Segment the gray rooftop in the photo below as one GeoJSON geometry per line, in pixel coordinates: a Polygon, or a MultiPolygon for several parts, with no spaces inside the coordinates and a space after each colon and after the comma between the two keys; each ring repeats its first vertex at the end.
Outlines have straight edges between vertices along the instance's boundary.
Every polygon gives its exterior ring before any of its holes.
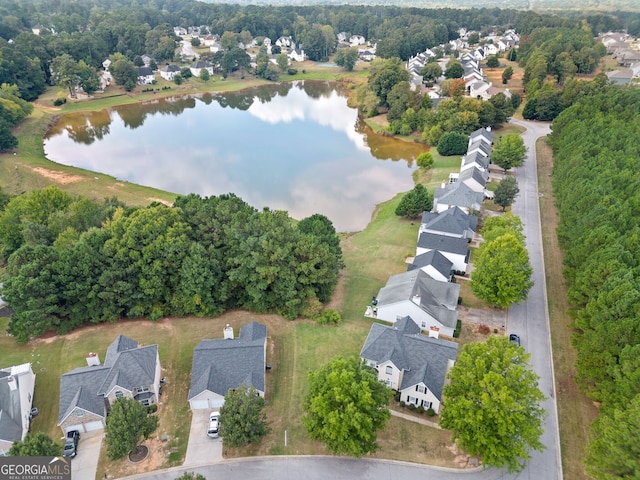
{"type": "Polygon", "coordinates": [[[457,321],[457,313],[456,309],[460,288],[459,284],[435,280],[422,270],[414,270],[392,276],[388,279],[387,283],[379,292],[377,297],[378,307],[408,301],[413,301],[418,304],[421,309],[443,325],[454,328],[457,321]]]}
{"type": "Polygon", "coordinates": [[[20,379],[19,375],[13,377],[17,384],[18,388],[12,392],[9,386],[8,380],[10,376],[11,368],[4,370],[0,370],[0,440],[10,442],[22,440],[22,416],[20,400],[20,387],[19,383],[20,379]]]}
{"type": "Polygon", "coordinates": [[[452,206],[471,208],[477,205],[480,206],[484,199],[483,192],[477,192],[473,190],[465,184],[456,182],[456,183],[447,185],[443,188],[436,188],[434,192],[434,206],[441,204],[452,206]]]}
{"type": "Polygon", "coordinates": [[[489,179],[489,173],[485,171],[485,173],[476,167],[472,167],[461,171],[458,176],[458,182],[464,182],[467,180],[473,180],[475,181],[484,187],[489,179]]]}
{"type": "Polygon", "coordinates": [[[463,165],[470,165],[475,163],[481,166],[486,169],[489,167],[490,160],[489,157],[484,155],[478,151],[473,152],[463,156],[463,165]]]}
{"type": "Polygon", "coordinates": [[[409,265],[408,269],[409,271],[417,269],[421,269],[428,266],[431,266],[445,277],[449,279],[451,275],[453,263],[436,250],[432,250],[428,252],[415,257],[413,263],[409,265]]]}
{"type": "Polygon", "coordinates": [[[80,367],[64,374],[60,377],[59,424],[77,407],[101,416],[106,416],[104,395],[116,386],[132,391],[135,387],[152,385],[155,380],[155,374],[158,346],[154,345],[139,347],[138,342],[121,334],[108,346],[104,365],[80,367]]]}
{"type": "Polygon", "coordinates": [[[404,317],[396,322],[393,326],[387,326],[377,323],[372,324],[371,328],[360,354],[361,358],[374,361],[378,364],[391,360],[397,368],[404,370],[403,380],[400,389],[404,389],[422,382],[437,398],[441,399],[449,361],[457,358],[458,343],[432,338],[419,334],[419,329],[410,317],[404,317]]]}
{"type": "Polygon", "coordinates": [[[193,358],[190,390],[188,396],[189,400],[206,390],[225,396],[229,390],[244,384],[265,392],[265,349],[267,332],[265,325],[255,322],[251,322],[241,328],[239,339],[213,339],[203,340],[195,347],[193,358]]]}
{"type": "Polygon", "coordinates": [[[484,141],[477,139],[473,140],[475,141],[470,142],[467,151],[468,153],[472,153],[474,151],[479,151],[486,156],[490,156],[491,150],[491,146],[484,141]]]}
{"type": "Polygon", "coordinates": [[[437,250],[441,252],[447,252],[466,256],[469,252],[469,247],[467,239],[442,235],[426,232],[422,232],[419,236],[417,246],[423,248],[430,250],[437,250]]]}
{"type": "Polygon", "coordinates": [[[494,134],[489,127],[489,129],[483,127],[471,133],[470,138],[470,143],[471,143],[480,138],[484,139],[486,142],[487,140],[490,145],[493,141],[494,134]]]}
{"type": "Polygon", "coordinates": [[[423,212],[420,230],[423,231],[428,230],[463,236],[476,230],[478,219],[475,215],[466,214],[462,209],[454,206],[440,213],[423,212]]]}

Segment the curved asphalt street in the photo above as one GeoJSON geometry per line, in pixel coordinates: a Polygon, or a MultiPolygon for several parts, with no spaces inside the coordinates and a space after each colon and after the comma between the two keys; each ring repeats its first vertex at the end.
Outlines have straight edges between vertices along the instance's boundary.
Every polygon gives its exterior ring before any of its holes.
{"type": "Polygon", "coordinates": [[[562,480],[562,474],[554,376],[552,361],[541,236],[535,152],[535,141],[550,132],[550,124],[520,121],[512,119],[511,123],[527,128],[522,136],[528,151],[525,164],[516,171],[520,192],[511,210],[522,219],[535,283],[526,301],[511,308],[508,317],[507,332],[520,334],[522,345],[531,355],[531,362],[534,370],[540,377],[539,385],[546,397],[543,407],[548,412],[542,441],[546,448],[543,452],[532,452],[532,459],[520,474],[511,474],[495,469],[454,470],[401,462],[372,459],[354,459],[342,457],[304,456],[281,456],[228,460],[215,464],[193,468],[178,467],[167,470],[133,476],[127,479],[162,480],[173,480],[186,471],[200,473],[208,479],[243,480],[249,478],[253,480],[327,480],[349,480],[353,479],[380,480],[562,480]]]}

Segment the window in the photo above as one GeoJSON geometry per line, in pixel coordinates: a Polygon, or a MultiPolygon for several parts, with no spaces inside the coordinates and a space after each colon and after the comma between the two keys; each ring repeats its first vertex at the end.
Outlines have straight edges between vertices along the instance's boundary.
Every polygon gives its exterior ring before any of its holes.
{"type": "Polygon", "coordinates": [[[392,375],[393,373],[393,367],[391,366],[386,366],[385,373],[388,375],[392,375]]]}
{"type": "Polygon", "coordinates": [[[427,392],[427,388],[421,385],[416,385],[416,391],[423,394],[427,392]]]}
{"type": "Polygon", "coordinates": [[[147,399],[140,401],[141,404],[148,407],[149,405],[150,407],[150,401],[147,399]]]}
{"type": "Polygon", "coordinates": [[[141,386],[136,388],[137,393],[142,393],[150,391],[148,386],[141,386]]]}
{"type": "Polygon", "coordinates": [[[414,397],[410,396],[408,396],[407,399],[407,403],[414,404],[415,406],[418,402],[418,399],[414,397]]]}
{"type": "Polygon", "coordinates": [[[123,398],[124,395],[123,392],[118,390],[118,391],[115,392],[115,395],[116,399],[123,398]]]}
{"type": "Polygon", "coordinates": [[[82,417],[84,415],[84,411],[82,410],[76,410],[76,412],[75,413],[77,417],[82,417]]]}
{"type": "Polygon", "coordinates": [[[422,406],[426,409],[432,408],[432,402],[424,400],[422,402],[422,406]]]}

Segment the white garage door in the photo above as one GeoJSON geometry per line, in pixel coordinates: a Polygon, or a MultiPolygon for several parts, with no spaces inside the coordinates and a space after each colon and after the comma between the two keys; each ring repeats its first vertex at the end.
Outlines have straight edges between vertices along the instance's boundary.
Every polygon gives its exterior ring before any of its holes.
{"type": "Polygon", "coordinates": [[[87,432],[99,430],[102,430],[104,427],[101,421],[96,421],[92,422],[89,422],[85,424],[84,424],[86,433],[87,432]]]}
{"type": "Polygon", "coordinates": [[[221,408],[224,404],[224,399],[209,399],[209,408],[221,408]]]}
{"type": "Polygon", "coordinates": [[[83,424],[76,424],[78,425],[74,425],[66,427],[65,428],[65,433],[67,433],[70,431],[77,430],[82,433],[85,432],[83,424]]]}
{"type": "Polygon", "coordinates": [[[193,410],[200,409],[208,409],[209,407],[209,401],[206,399],[202,399],[200,400],[191,400],[191,407],[193,410]]]}

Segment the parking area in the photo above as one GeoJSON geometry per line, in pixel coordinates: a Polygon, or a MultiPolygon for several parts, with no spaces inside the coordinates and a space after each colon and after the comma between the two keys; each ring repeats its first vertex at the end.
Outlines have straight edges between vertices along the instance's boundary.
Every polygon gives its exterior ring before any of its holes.
{"type": "Polygon", "coordinates": [[[211,438],[207,436],[207,432],[210,410],[202,409],[204,410],[193,410],[191,427],[185,461],[183,466],[188,467],[219,462],[223,460],[222,453],[222,438],[211,438]]]}
{"type": "Polygon", "coordinates": [[[76,456],[71,460],[72,480],[78,480],[95,479],[102,441],[104,437],[104,429],[86,433],[81,433],[76,456]]]}

